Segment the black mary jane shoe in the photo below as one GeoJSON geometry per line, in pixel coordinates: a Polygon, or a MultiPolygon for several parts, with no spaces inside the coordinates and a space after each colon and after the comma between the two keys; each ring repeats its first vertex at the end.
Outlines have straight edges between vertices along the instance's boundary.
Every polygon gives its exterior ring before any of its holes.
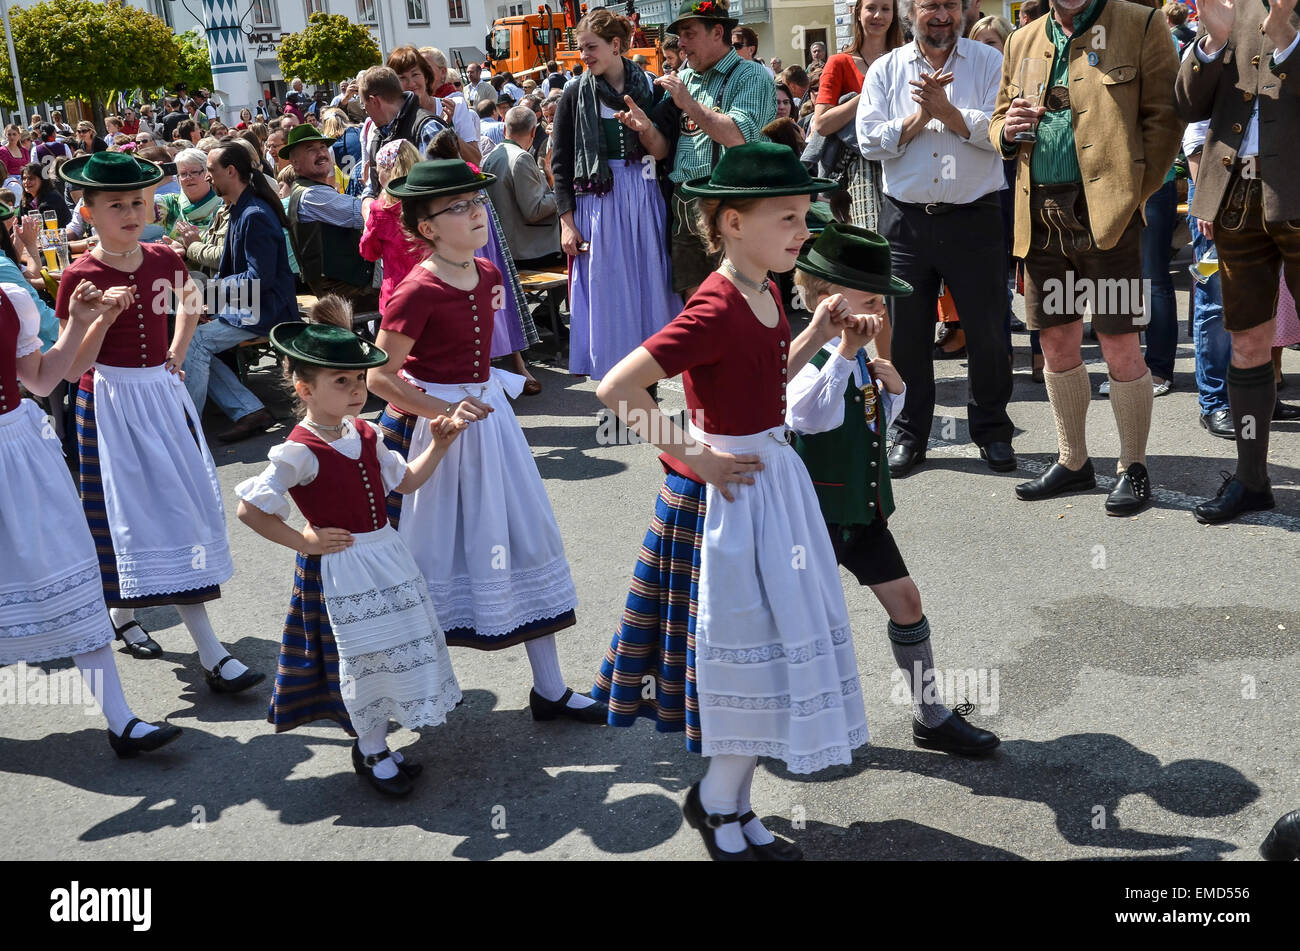
{"type": "Polygon", "coordinates": [[[114,626],[116,639],[121,641],[125,644],[127,652],[137,659],[155,659],[162,656],[163,650],[159,644],[155,642],[137,621],[132,620],[119,627],[114,626]],[[134,643],[127,640],[124,633],[131,627],[136,627],[145,635],[143,640],[134,643]]]}
{"type": "Polygon", "coordinates": [[[399,797],[408,795],[414,787],[410,777],[401,768],[401,764],[396,764],[399,770],[395,776],[387,778],[380,778],[374,775],[374,766],[391,757],[390,751],[386,749],[378,754],[363,756],[358,763],[354,758],[354,768],[358,775],[365,776],[373,787],[388,796],[399,797]]]}
{"type": "Polygon", "coordinates": [[[111,729],[107,731],[110,745],[119,758],[134,758],[142,752],[151,752],[171,742],[180,736],[182,732],[181,728],[167,723],[152,723],[157,729],[139,738],[132,738],[131,733],[135,726],[143,721],[138,718],[132,718],[125,727],[121,736],[115,734],[111,729]]]}
{"type": "Polygon", "coordinates": [[[220,673],[223,666],[234,658],[227,655],[213,667],[211,671],[205,671],[205,679],[210,689],[217,693],[232,694],[241,692],[263,681],[267,675],[260,672],[255,672],[250,669],[237,677],[229,680],[223,678],[220,673]]]}
{"type": "Polygon", "coordinates": [[[1073,471],[1055,461],[1040,477],[1017,485],[1014,490],[1018,498],[1024,501],[1038,501],[1047,499],[1069,492],[1085,491],[1096,487],[1095,472],[1090,458],[1081,469],[1073,471]]]}
{"type": "Polygon", "coordinates": [[[1003,441],[995,441],[979,448],[981,458],[985,460],[992,471],[1001,472],[1014,471],[1017,467],[1017,459],[1010,443],[1003,441]]]}
{"type": "Polygon", "coordinates": [[[1250,490],[1233,475],[1223,472],[1224,481],[1215,498],[1197,505],[1194,510],[1196,520],[1204,524],[1215,524],[1228,521],[1246,512],[1269,510],[1274,508],[1275,503],[1270,484],[1266,483],[1262,490],[1250,490]]]}
{"type": "MultiPolygon", "coordinates": [[[[774,861],[783,862],[803,860],[803,852],[794,844],[775,837],[773,842],[762,845],[747,841],[750,849],[754,854],[755,858],[760,861],[774,861]]],[[[757,818],[752,810],[738,816],[738,821],[743,829],[749,822],[757,818]]]]}
{"type": "MultiPolygon", "coordinates": [[[[404,757],[401,761],[394,760],[401,773],[413,780],[423,772],[423,765],[404,757]]],[[[355,742],[351,750],[354,770],[360,774],[365,772],[365,756],[359,751],[359,743],[355,742]]]]}
{"type": "Polygon", "coordinates": [[[1300,808],[1283,816],[1277,821],[1260,847],[1260,854],[1266,861],[1292,861],[1300,859],[1300,808]]]}
{"type": "Polygon", "coordinates": [[[565,692],[559,700],[549,701],[537,693],[535,689],[530,689],[529,704],[533,721],[548,721],[563,717],[590,724],[605,724],[608,714],[607,705],[597,700],[591,704],[581,708],[568,707],[568,700],[574,693],[571,688],[566,688],[565,692]]]}
{"type": "Polygon", "coordinates": [[[887,456],[887,462],[892,477],[903,477],[925,461],[926,455],[924,450],[920,450],[903,443],[896,443],[890,450],[887,456]]]}
{"type": "Polygon", "coordinates": [[[982,756],[991,753],[1001,742],[995,734],[970,725],[965,719],[975,708],[970,704],[959,704],[952,710],[952,715],[937,727],[928,727],[913,718],[913,737],[915,746],[967,756],[982,756]]]}
{"type": "Polygon", "coordinates": [[[747,848],[740,852],[730,852],[720,849],[716,842],[716,830],[731,822],[739,822],[740,817],[737,813],[723,814],[711,814],[705,810],[700,800],[698,783],[691,786],[682,808],[684,817],[690,826],[699,831],[711,858],[715,861],[757,861],[753,846],[746,841],[747,848]]]}
{"type": "Polygon", "coordinates": [[[1235,439],[1235,425],[1229,409],[1222,408],[1211,413],[1200,415],[1201,426],[1214,436],[1226,439],[1235,439]]]}
{"type": "Polygon", "coordinates": [[[1105,511],[1110,516],[1126,516],[1135,514],[1148,506],[1151,500],[1151,489],[1149,476],[1145,465],[1134,462],[1120,476],[1105,503],[1105,511]]]}

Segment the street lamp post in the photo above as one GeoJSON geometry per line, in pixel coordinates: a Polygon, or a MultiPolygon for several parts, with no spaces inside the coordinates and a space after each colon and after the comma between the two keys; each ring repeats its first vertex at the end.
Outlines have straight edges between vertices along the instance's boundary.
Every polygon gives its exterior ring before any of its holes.
{"type": "Polygon", "coordinates": [[[3,19],[3,24],[6,36],[6,40],[11,72],[13,78],[19,115],[26,120],[26,108],[21,79],[19,74],[16,54],[10,24],[8,6],[8,0],[0,0],[0,15],[3,19]]]}

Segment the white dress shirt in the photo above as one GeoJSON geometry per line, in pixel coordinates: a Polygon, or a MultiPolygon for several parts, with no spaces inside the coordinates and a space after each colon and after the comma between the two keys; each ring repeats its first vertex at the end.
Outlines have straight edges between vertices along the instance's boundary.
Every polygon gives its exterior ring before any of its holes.
{"type": "MultiPolygon", "coordinates": [[[[840,338],[836,337],[822,348],[831,354],[821,369],[816,368],[811,361],[804,366],[787,388],[787,425],[797,432],[808,435],[832,431],[844,424],[845,394],[849,379],[858,390],[864,385],[856,360],[846,359],[838,353],[840,338]]],[[[884,417],[884,432],[892,425],[904,407],[906,388],[899,394],[890,394],[880,381],[875,380],[881,403],[875,432],[879,432],[879,418],[884,417]]]]}
{"type": "Polygon", "coordinates": [[[944,67],[955,77],[945,90],[950,101],[960,111],[970,135],[963,139],[934,117],[909,143],[899,144],[904,120],[917,110],[909,81],[934,71],[915,41],[879,57],[869,69],[858,105],[856,124],[859,147],[864,157],[882,162],[884,193],[901,202],[920,204],[935,202],[965,204],[1006,187],[1000,151],[989,139],[988,129],[1001,81],[1003,57],[988,45],[959,38],[944,67]]]}
{"type": "MultiPolygon", "coordinates": [[[[1256,156],[1259,150],[1258,113],[1258,96],[1254,100],[1250,118],[1238,152],[1239,157],[1256,156]]],[[[1206,53],[1203,46],[1209,39],[1208,34],[1204,39],[1193,44],[1194,51],[1198,60],[1203,63],[1214,62],[1222,56],[1227,43],[1212,55],[1206,53]]],[[[1273,61],[1280,65],[1300,44],[1300,32],[1285,51],[1273,52],[1273,61]]]]}
{"type": "MultiPolygon", "coordinates": [[[[462,93],[455,93],[448,97],[456,103],[455,109],[453,113],[452,124],[459,138],[463,141],[477,145],[480,137],[480,118],[477,114],[466,102],[462,93]]],[[[434,114],[442,119],[442,99],[436,97],[434,114]]]]}

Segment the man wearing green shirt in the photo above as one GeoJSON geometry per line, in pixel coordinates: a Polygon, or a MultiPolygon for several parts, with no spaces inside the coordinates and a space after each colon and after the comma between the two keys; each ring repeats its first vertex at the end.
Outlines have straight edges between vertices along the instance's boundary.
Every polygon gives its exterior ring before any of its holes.
{"type": "Polygon", "coordinates": [[[1126,0],[1054,0],[1050,14],[1015,32],[1007,43],[1001,89],[989,133],[1006,157],[1017,159],[1013,253],[1024,260],[1026,312],[1030,328],[1039,331],[1046,364],[1044,375],[1057,429],[1060,457],[1041,477],[1016,486],[1017,497],[1030,501],[1095,487],[1095,473],[1086,448],[1085,427],[1091,389],[1081,354],[1083,315],[1090,316],[1108,366],[1111,405],[1121,438],[1117,482],[1105,504],[1108,515],[1133,515],[1150,503],[1151,489],[1145,455],[1154,397],[1151,376],[1142,356],[1138,332],[1150,322],[1144,311],[1141,250],[1142,206],[1163,182],[1179,147],[1183,124],[1174,110],[1173,87],[1179,65],[1161,12],[1126,0]],[[1042,98],[1034,103],[1023,97],[1022,76],[1037,62],[1047,65],[1042,98]],[[1017,141],[1016,134],[1036,130],[1036,142],[1017,141]]]}

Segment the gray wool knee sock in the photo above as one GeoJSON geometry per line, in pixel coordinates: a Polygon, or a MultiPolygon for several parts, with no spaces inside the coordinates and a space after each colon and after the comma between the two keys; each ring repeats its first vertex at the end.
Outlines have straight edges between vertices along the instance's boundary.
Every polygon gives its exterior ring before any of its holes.
{"type": "Polygon", "coordinates": [[[888,624],[887,630],[895,660],[907,679],[912,693],[914,717],[927,727],[938,727],[952,714],[947,707],[938,702],[937,688],[931,687],[929,692],[933,698],[933,702],[925,702],[926,685],[933,682],[933,663],[928,619],[923,616],[916,624],[904,627],[898,625],[891,619],[888,624]]]}

